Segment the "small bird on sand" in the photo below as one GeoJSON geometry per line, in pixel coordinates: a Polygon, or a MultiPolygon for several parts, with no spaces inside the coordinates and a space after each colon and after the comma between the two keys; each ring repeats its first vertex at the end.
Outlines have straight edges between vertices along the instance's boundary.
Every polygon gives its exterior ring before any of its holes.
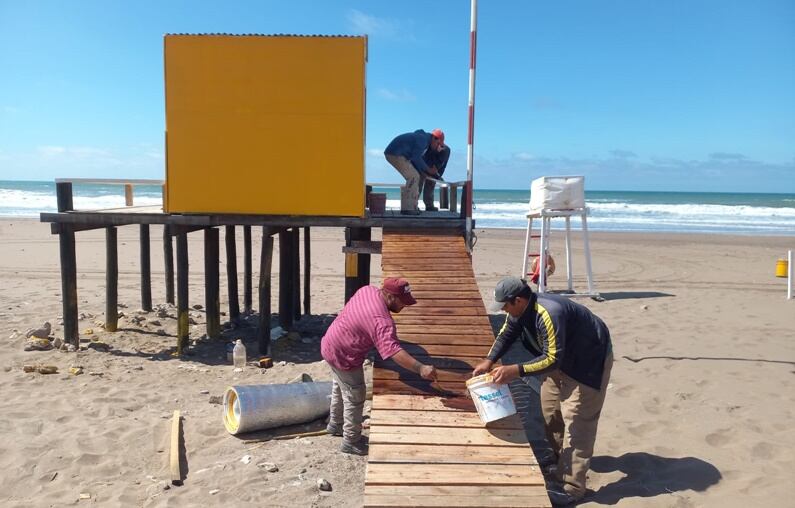
{"type": "Polygon", "coordinates": [[[29,329],[26,333],[26,338],[34,337],[39,338],[48,338],[50,335],[52,327],[50,322],[45,322],[40,328],[32,329],[34,328],[29,329]]]}

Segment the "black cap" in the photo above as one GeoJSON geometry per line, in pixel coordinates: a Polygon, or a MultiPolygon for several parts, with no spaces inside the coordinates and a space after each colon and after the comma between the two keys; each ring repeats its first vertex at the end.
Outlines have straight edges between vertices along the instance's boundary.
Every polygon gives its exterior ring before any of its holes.
{"type": "Polygon", "coordinates": [[[501,311],[505,303],[517,296],[528,287],[526,281],[517,277],[506,277],[499,281],[494,290],[494,297],[495,301],[489,306],[491,311],[497,312],[501,311]]]}

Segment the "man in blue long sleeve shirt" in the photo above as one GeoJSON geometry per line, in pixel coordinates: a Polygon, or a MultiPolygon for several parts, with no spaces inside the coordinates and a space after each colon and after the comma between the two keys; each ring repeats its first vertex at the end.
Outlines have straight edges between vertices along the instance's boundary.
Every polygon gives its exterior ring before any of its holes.
{"type": "Polygon", "coordinates": [[[548,491],[554,504],[565,505],[578,501],[585,493],[586,476],[593,451],[599,418],[604,401],[613,361],[610,333],[604,322],[585,307],[559,295],[534,293],[524,280],[514,277],[507,277],[499,282],[495,290],[495,303],[491,310],[503,310],[507,313],[506,320],[485,360],[478,363],[474,370],[473,375],[483,374],[490,371],[495,383],[506,383],[521,376],[538,375],[542,381],[540,399],[546,435],[553,452],[547,463],[550,473],[554,470],[555,482],[548,491]],[[528,363],[492,367],[518,339],[533,357],[528,363]]]}
{"type": "Polygon", "coordinates": [[[444,134],[440,129],[436,129],[430,133],[420,130],[402,134],[393,139],[384,151],[386,159],[406,180],[406,195],[401,197],[401,213],[414,215],[419,214],[418,204],[419,194],[426,175],[436,176],[436,169],[429,167],[423,159],[425,152],[429,150],[439,152],[444,146],[444,134]]]}

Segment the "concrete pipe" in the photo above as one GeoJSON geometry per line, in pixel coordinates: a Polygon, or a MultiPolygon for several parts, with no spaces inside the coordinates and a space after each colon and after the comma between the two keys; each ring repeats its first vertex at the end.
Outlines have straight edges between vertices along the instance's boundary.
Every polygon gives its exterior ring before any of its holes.
{"type": "Polygon", "coordinates": [[[233,386],[227,389],[224,398],[223,422],[228,432],[234,435],[259,430],[308,422],[322,417],[328,414],[332,382],[309,382],[303,383],[233,386]]]}

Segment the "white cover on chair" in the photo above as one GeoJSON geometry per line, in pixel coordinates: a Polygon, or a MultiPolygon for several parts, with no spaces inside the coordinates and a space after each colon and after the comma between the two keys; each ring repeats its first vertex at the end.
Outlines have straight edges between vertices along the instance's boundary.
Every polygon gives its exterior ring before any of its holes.
{"type": "Polygon", "coordinates": [[[585,207],[584,186],[584,176],[545,176],[533,180],[531,184],[530,213],[538,212],[542,209],[573,209],[585,207]]]}

